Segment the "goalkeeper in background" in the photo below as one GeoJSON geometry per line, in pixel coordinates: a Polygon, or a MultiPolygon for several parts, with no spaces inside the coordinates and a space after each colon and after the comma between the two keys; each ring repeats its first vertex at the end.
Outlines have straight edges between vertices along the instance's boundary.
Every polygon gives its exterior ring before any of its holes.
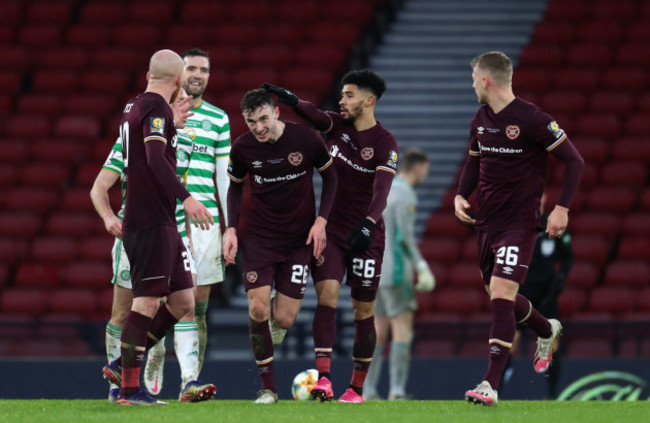
{"type": "Polygon", "coordinates": [[[390,379],[389,400],[407,400],[406,389],[411,357],[411,344],[413,336],[413,317],[417,307],[415,291],[431,291],[435,285],[435,278],[418,249],[414,233],[415,213],[417,198],[414,188],[425,180],[429,170],[429,160],[423,152],[417,149],[409,149],[401,159],[401,168],[392,184],[386,208],[383,215],[386,227],[386,242],[379,286],[375,303],[375,324],[377,335],[377,343],[363,391],[365,400],[380,399],[376,391],[382,368],[384,348],[390,333],[392,337],[389,359],[389,373],[390,379]],[[416,270],[418,276],[415,282],[414,277],[416,270]]]}

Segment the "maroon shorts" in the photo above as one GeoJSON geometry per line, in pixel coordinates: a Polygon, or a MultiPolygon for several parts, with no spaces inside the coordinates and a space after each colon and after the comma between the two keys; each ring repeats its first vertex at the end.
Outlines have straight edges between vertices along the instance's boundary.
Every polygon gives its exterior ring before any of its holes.
{"type": "Polygon", "coordinates": [[[254,239],[248,239],[241,244],[242,250],[244,287],[246,291],[263,286],[274,286],[277,292],[295,299],[302,299],[307,285],[309,274],[309,266],[313,249],[312,245],[296,248],[275,248],[266,246],[254,239]]]}
{"type": "Polygon", "coordinates": [[[348,252],[349,246],[336,241],[329,238],[321,259],[314,259],[312,265],[312,275],[315,282],[319,282],[328,279],[334,279],[341,283],[347,271],[346,284],[351,287],[351,297],[358,301],[371,302],[375,300],[381,274],[385,244],[385,233],[383,227],[376,227],[370,248],[361,255],[353,255],[348,252]]]}
{"type": "Polygon", "coordinates": [[[174,292],[193,287],[187,251],[175,226],[158,226],[145,230],[123,233],[123,242],[131,267],[132,289],[134,297],[158,297],[167,295],[174,292]]]}
{"type": "Polygon", "coordinates": [[[477,231],[478,237],[478,243],[479,265],[484,283],[489,284],[492,275],[514,281],[520,284],[524,282],[533,253],[537,236],[537,230],[512,230],[496,233],[484,231],[477,231]]]}

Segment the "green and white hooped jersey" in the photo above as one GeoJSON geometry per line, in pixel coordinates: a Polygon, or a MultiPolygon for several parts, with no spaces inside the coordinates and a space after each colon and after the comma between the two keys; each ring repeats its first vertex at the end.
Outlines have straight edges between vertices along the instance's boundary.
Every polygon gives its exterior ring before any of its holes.
{"type": "MultiPolygon", "coordinates": [[[[182,132],[178,132],[178,140],[176,156],[177,162],[177,168],[176,166],[177,175],[181,181],[186,184],[187,172],[190,165],[193,147],[193,143],[191,138],[182,132]]],[[[187,236],[186,227],[186,218],[184,208],[181,201],[177,199],[177,204],[175,214],[179,235],[180,234],[182,239],[187,236]]]]}
{"type": "Polygon", "coordinates": [[[117,214],[117,216],[121,221],[124,216],[126,193],[126,175],[124,165],[122,142],[121,137],[118,137],[112,148],[110,153],[102,168],[117,173],[120,178],[120,185],[122,193],[122,203],[120,209],[117,214]]]}
{"type": "Polygon", "coordinates": [[[207,207],[217,224],[219,217],[218,207],[215,195],[216,190],[213,181],[213,176],[216,172],[217,187],[219,191],[219,198],[223,208],[225,208],[227,191],[229,182],[226,172],[230,150],[230,128],[228,116],[224,111],[202,100],[199,106],[190,111],[195,114],[189,118],[183,131],[191,138],[194,143],[190,166],[187,176],[187,189],[194,197],[207,207]]]}

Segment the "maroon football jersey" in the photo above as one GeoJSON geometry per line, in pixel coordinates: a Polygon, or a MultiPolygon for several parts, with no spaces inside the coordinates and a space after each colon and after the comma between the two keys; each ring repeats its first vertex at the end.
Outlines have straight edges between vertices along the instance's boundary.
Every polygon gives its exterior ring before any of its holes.
{"type": "Polygon", "coordinates": [[[315,199],[312,176],[314,167],[320,171],[325,170],[332,162],[322,138],[309,127],[285,121],[285,130],[276,142],[259,142],[252,133],[248,132],[237,138],[232,144],[228,169],[228,176],[235,182],[241,183],[249,174],[251,185],[251,197],[245,223],[247,235],[263,240],[269,240],[273,246],[292,248],[304,245],[315,219],[315,199]]]}
{"type": "Polygon", "coordinates": [[[496,231],[518,227],[523,228],[539,225],[540,215],[540,200],[545,181],[548,153],[568,138],[553,118],[538,107],[519,98],[517,98],[497,114],[487,105],[482,106],[476,113],[471,123],[469,154],[480,158],[476,220],[479,229],[496,231]]]}
{"type": "MultiPolygon", "coordinates": [[[[398,147],[394,136],[382,126],[379,122],[373,127],[363,131],[357,131],[353,125],[344,121],[339,113],[327,112],[332,120],[332,128],[326,135],[326,142],[334,162],[338,181],[337,192],[327,225],[328,237],[342,243],[346,243],[347,239],[354,229],[369,213],[369,209],[374,191],[373,186],[375,179],[376,172],[385,171],[395,174],[398,160],[398,147]]],[[[380,216],[378,223],[383,222],[380,216]]]]}
{"type": "Polygon", "coordinates": [[[125,212],[123,223],[124,229],[130,231],[135,231],[151,227],[155,225],[176,225],[175,218],[176,198],[166,187],[161,184],[148,167],[145,149],[145,142],[166,142],[165,155],[174,170],[176,166],[176,149],[177,137],[171,109],[160,94],[152,93],[143,93],[128,102],[124,110],[120,130],[120,134],[123,140],[124,162],[126,170],[127,182],[125,212]]]}

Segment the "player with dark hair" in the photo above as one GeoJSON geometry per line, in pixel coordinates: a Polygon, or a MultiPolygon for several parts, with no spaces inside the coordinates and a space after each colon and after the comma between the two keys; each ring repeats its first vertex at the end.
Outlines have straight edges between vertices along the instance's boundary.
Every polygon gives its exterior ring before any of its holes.
{"type": "Polygon", "coordinates": [[[539,373],[546,373],[551,363],[553,342],[560,334],[562,326],[556,318],[548,320],[537,311],[525,297],[518,293],[519,285],[524,282],[535,244],[540,218],[540,198],[543,192],[548,152],[552,154],[565,164],[564,184],[560,198],[549,216],[546,231],[552,239],[562,236],[568,224],[568,212],[571,201],[578,188],[584,163],[583,159],[555,120],[538,107],[515,96],[512,90],[512,62],[503,52],[489,52],[475,57],[471,63],[474,89],[481,104],[471,123],[469,154],[463,168],[455,201],[455,214],[461,222],[475,226],[478,238],[479,265],[483,280],[491,297],[492,325],[488,343],[489,365],[482,382],[476,388],[465,392],[465,399],[478,404],[496,405],[498,400],[497,390],[514,338],[516,323],[525,323],[539,336],[533,368],[539,373]],[[478,186],[476,217],[472,218],[468,213],[470,205],[467,199],[478,186]]]}
{"type": "Polygon", "coordinates": [[[392,184],[383,218],[386,226],[386,243],[380,281],[375,302],[375,323],[377,335],[377,342],[363,392],[364,400],[380,399],[377,389],[383,362],[384,348],[391,334],[389,363],[390,386],[388,400],[407,400],[406,386],[409,372],[413,331],[413,316],[417,308],[415,291],[431,291],[435,285],[435,278],[426,262],[419,251],[414,231],[417,197],[414,187],[425,181],[429,170],[429,160],[425,153],[418,149],[410,149],[400,158],[400,169],[392,184]],[[417,281],[413,278],[417,272],[417,281]]]}
{"type": "Polygon", "coordinates": [[[273,360],[274,349],[269,323],[270,316],[285,330],[292,326],[299,311],[308,280],[311,257],[320,258],[326,243],[326,227],[336,190],[336,173],[332,166],[332,160],[322,139],[309,127],[279,120],[279,109],[266,91],[258,89],[246,93],[241,102],[242,113],[250,131],[236,139],[232,146],[228,174],[231,180],[227,198],[228,224],[224,246],[224,257],[228,263],[234,263],[237,250],[241,244],[245,286],[248,296],[250,320],[249,325],[250,338],[262,384],[255,404],[271,404],[278,401],[277,390],[274,379],[273,360]],[[243,183],[247,175],[251,178],[250,211],[246,218],[246,233],[240,237],[237,232],[242,205],[243,183]],[[323,180],[320,209],[316,217],[313,183],[313,168],[318,170],[323,180]],[[275,287],[276,297],[271,302],[271,291],[275,287]]]}
{"type": "Polygon", "coordinates": [[[113,383],[121,387],[117,403],[123,405],[165,405],[140,389],[140,371],[145,352],[160,340],[176,322],[193,309],[192,282],[187,252],[176,226],[175,213],[177,198],[182,201],[187,216],[193,224],[205,227],[214,222],[204,205],[192,198],[176,176],[176,147],[177,139],[173,115],[169,103],[174,102],[181,88],[182,58],[170,50],[160,50],[151,57],[147,79],[147,91],[128,102],[124,109],[120,128],[127,179],[125,213],[122,226],[122,237],[131,268],[133,303],[121,333],[121,357],[103,367],[103,373],[113,383]],[[161,306],[158,299],[167,295],[167,302],[161,306]]]}
{"type": "Polygon", "coordinates": [[[374,303],[381,270],[384,251],[384,223],[382,217],[393,178],[397,169],[398,149],[394,136],[375,120],[374,112],[377,102],[387,88],[384,80],[371,70],[354,70],[343,76],[339,113],[322,111],[312,104],[301,100],[288,90],[268,84],[262,85],[265,89],[277,95],[279,102],[293,107],[295,111],[326,135],[326,141],[338,175],[338,189],[327,228],[328,243],[322,257],[316,260],[312,269],[318,301],[313,324],[314,344],[319,380],[312,390],[312,396],[326,402],[333,398],[330,370],[332,350],[336,336],[335,318],[341,284],[347,271],[347,283],[351,288],[351,299],[354,311],[355,338],[353,348],[354,369],[349,387],[340,398],[339,402],[363,403],[362,390],[376,344],[376,335],[374,319],[374,303]]]}

